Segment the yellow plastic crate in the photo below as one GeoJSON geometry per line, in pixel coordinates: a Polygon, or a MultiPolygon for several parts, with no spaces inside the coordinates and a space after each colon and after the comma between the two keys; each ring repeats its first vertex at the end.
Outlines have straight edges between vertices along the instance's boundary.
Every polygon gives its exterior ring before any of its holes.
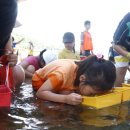
{"type": "Polygon", "coordinates": [[[130,87],[130,84],[124,83],[122,83],[122,87],[130,87]]]}
{"type": "Polygon", "coordinates": [[[118,92],[114,91],[116,92],[112,92],[101,95],[98,95],[93,97],[87,96],[83,96],[83,100],[82,104],[84,105],[93,107],[98,109],[111,106],[113,105],[120,104],[121,103],[122,93],[117,91],[118,92]]]}
{"type": "Polygon", "coordinates": [[[122,93],[122,102],[130,100],[130,87],[115,87],[114,90],[114,92],[117,92],[122,93]]]}

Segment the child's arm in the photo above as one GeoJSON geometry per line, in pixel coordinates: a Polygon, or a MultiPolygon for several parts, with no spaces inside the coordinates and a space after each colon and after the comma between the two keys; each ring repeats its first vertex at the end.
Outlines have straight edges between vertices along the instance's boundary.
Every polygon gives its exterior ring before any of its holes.
{"type": "Polygon", "coordinates": [[[126,56],[128,55],[128,51],[127,51],[124,49],[119,45],[113,45],[113,48],[121,55],[129,59],[130,59],[130,57],[126,56]]]}
{"type": "Polygon", "coordinates": [[[24,38],[23,38],[16,43],[17,44],[18,44],[24,40],[24,38]]]}
{"type": "Polygon", "coordinates": [[[82,101],[82,96],[78,94],[74,93],[71,93],[67,95],[63,94],[57,94],[53,92],[53,87],[49,79],[39,88],[39,89],[36,94],[37,94],[38,97],[45,100],[56,102],[67,103],[67,104],[76,105],[80,104],[82,101]]]}
{"type": "MultiPolygon", "coordinates": [[[[7,59],[10,65],[15,66],[17,63],[17,58],[18,58],[16,54],[10,53],[11,54],[7,55],[7,59]]],[[[12,41],[12,39],[11,36],[7,43],[5,47],[5,49],[10,50],[8,51],[13,52],[12,43],[11,45],[12,41]]]]}

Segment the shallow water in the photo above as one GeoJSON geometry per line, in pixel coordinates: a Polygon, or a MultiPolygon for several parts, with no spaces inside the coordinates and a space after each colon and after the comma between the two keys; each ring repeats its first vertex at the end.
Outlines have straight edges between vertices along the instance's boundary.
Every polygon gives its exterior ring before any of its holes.
{"type": "Polygon", "coordinates": [[[128,102],[123,103],[123,104],[110,107],[98,110],[97,110],[80,105],[78,106],[73,106],[62,104],[55,103],[44,101],[37,99],[30,83],[26,82],[27,83],[23,83],[19,89],[15,91],[10,109],[5,108],[1,108],[0,111],[0,129],[3,130],[111,130],[130,130],[130,103],[128,102]]]}

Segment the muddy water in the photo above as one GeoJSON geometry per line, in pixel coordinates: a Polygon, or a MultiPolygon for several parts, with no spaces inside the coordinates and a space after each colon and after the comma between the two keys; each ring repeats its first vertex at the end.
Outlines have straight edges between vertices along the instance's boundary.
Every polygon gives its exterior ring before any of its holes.
{"type": "Polygon", "coordinates": [[[62,104],[55,103],[44,101],[37,99],[35,93],[32,88],[31,84],[28,82],[21,84],[20,88],[15,91],[13,97],[12,103],[10,108],[0,108],[0,130],[130,130],[130,106],[129,102],[126,102],[120,105],[118,105],[98,110],[97,110],[80,105],[78,106],[73,106],[62,104]]]}

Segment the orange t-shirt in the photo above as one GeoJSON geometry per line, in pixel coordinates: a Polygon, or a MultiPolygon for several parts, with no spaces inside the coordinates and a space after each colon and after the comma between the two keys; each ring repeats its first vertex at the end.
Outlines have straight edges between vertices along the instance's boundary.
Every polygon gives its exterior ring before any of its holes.
{"type": "Polygon", "coordinates": [[[40,69],[35,72],[32,78],[32,84],[34,89],[37,90],[41,87],[42,84],[48,79],[50,79],[51,83],[53,87],[53,89],[55,92],[59,92],[63,91],[70,90],[70,91],[75,89],[75,87],[73,85],[76,75],[77,66],[74,61],[75,60],[67,59],[59,59],[61,60],[56,60],[50,63],[43,68],[40,69]]]}
{"type": "Polygon", "coordinates": [[[86,50],[93,50],[92,38],[90,33],[85,31],[84,33],[83,31],[83,43],[82,47],[84,47],[81,49],[86,50]]]}

